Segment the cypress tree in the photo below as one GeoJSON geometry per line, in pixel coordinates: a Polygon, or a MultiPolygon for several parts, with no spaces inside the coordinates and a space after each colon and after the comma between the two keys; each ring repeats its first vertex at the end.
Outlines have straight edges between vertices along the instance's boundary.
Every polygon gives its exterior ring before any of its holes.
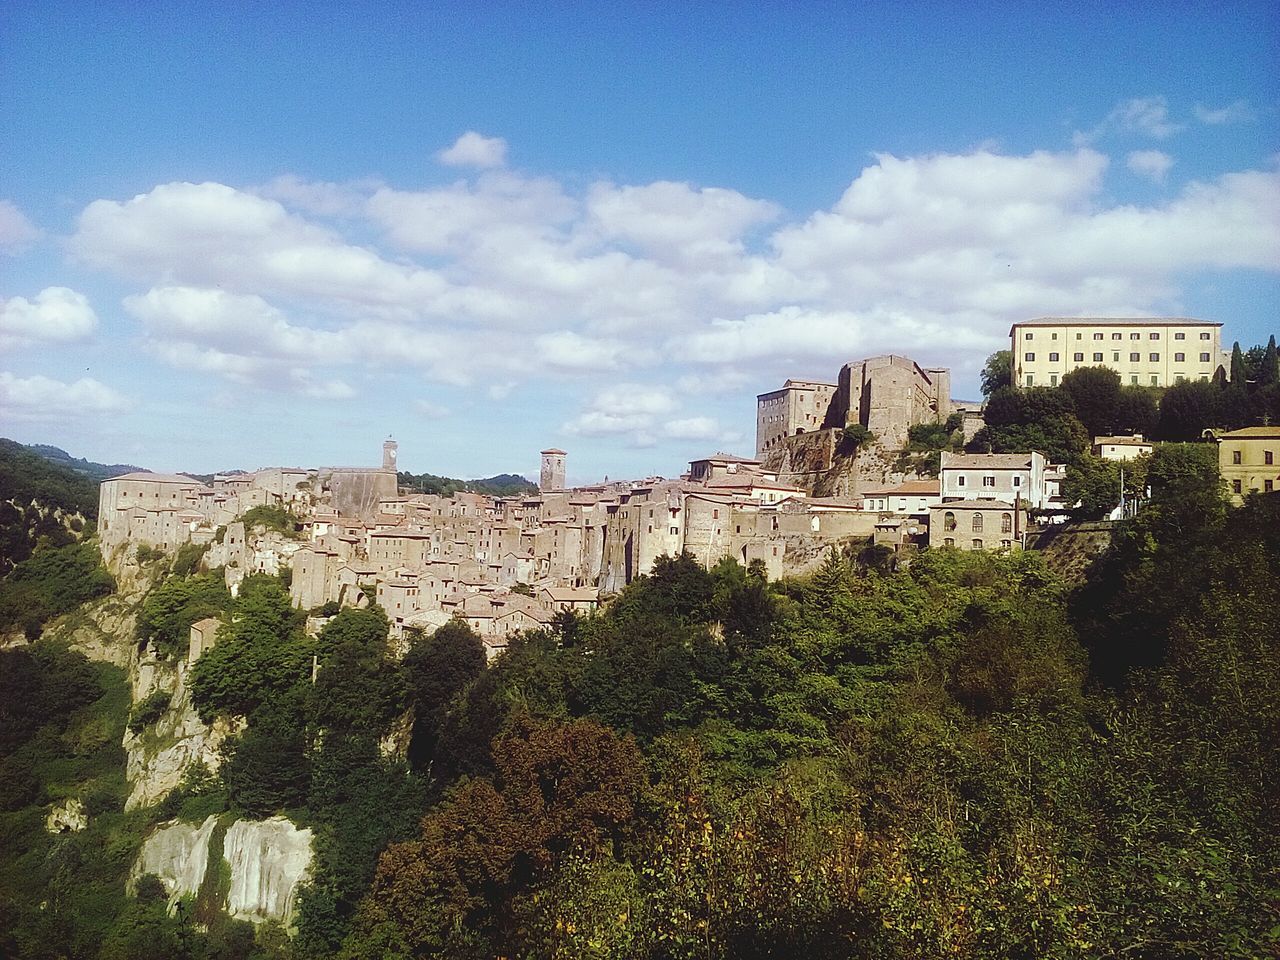
{"type": "Polygon", "coordinates": [[[1243,354],[1238,341],[1236,341],[1233,346],[1231,359],[1230,380],[1233,386],[1243,387],[1247,379],[1243,354]]]}
{"type": "Polygon", "coordinates": [[[1280,357],[1278,357],[1276,339],[1273,333],[1269,339],[1260,367],[1258,379],[1260,385],[1272,384],[1280,381],[1280,357]]]}

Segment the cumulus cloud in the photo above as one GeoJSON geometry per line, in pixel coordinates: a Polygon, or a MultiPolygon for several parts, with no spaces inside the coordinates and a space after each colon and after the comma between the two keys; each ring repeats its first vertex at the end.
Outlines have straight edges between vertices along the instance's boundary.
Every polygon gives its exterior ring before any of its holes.
{"type": "Polygon", "coordinates": [[[91,334],[97,325],[97,317],[88,300],[84,295],[65,287],[47,287],[30,300],[19,296],[0,302],[0,346],[11,347],[25,346],[39,342],[67,342],[83,339],[91,334]]]}
{"type": "Polygon", "coordinates": [[[1155,150],[1132,151],[1128,155],[1126,163],[1129,170],[1156,183],[1163,183],[1168,172],[1174,162],[1168,154],[1155,150]]]}
{"type": "Polygon", "coordinates": [[[1198,103],[1194,109],[1194,114],[1199,122],[1208,125],[1221,125],[1254,121],[1256,115],[1246,100],[1237,100],[1232,103],[1218,108],[1210,108],[1198,103]]]}
{"type": "MultiPolygon", "coordinates": [[[[706,405],[716,393],[750,396],[794,375],[832,378],[842,362],[889,350],[967,371],[1004,343],[1010,321],[1052,313],[1149,313],[1176,308],[1184,276],[1208,269],[1280,270],[1280,180],[1274,167],[1195,181],[1147,206],[1109,201],[1110,162],[1102,151],[1087,147],[1010,155],[988,147],[958,154],[877,155],[855,174],[836,203],[787,222],[776,204],[727,189],[674,182],[573,184],[498,168],[424,190],[377,184],[324,184],[282,177],[255,192],[220,184],[163,184],[128,201],[96,200],[83,211],[70,249],[84,262],[143,284],[125,304],[165,361],[235,382],[335,397],[359,387],[370,371],[405,372],[502,400],[514,391],[567,380],[582,397],[565,430],[637,445],[674,437],[670,430],[707,432],[706,405]],[[680,397],[631,383],[659,366],[680,397]]],[[[1162,103],[1123,110],[1110,122],[1157,134],[1162,103]]],[[[1158,177],[1165,153],[1138,150],[1127,159],[1130,170],[1158,177]]]]}
{"type": "Polygon", "coordinates": [[[129,405],[127,399],[116,390],[94,379],[84,378],[69,383],[38,375],[22,378],[8,372],[0,372],[0,408],[8,419],[15,421],[51,421],[69,419],[81,419],[86,416],[115,413],[125,410],[129,405]]]}
{"type": "Polygon", "coordinates": [[[466,131],[450,147],[437,152],[436,159],[445,165],[462,167],[491,168],[501,167],[505,162],[508,144],[505,139],[498,137],[490,138],[473,131],[466,131]]]}
{"type": "Polygon", "coordinates": [[[673,439],[688,440],[708,440],[719,437],[723,432],[717,421],[713,418],[701,416],[670,420],[665,424],[664,431],[665,435],[673,439]]]}
{"type": "Polygon", "coordinates": [[[20,253],[32,244],[40,236],[40,232],[14,203],[7,200],[0,200],[0,252],[12,254],[20,253]]]}

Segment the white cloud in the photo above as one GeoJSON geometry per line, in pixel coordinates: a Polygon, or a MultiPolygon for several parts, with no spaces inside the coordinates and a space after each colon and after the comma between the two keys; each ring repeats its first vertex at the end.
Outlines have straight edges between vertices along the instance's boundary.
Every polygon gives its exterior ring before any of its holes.
{"type": "Polygon", "coordinates": [[[560,331],[538,337],[534,344],[539,361],[560,369],[583,371],[592,371],[616,369],[627,348],[623,341],[585,337],[572,331],[560,331]]]}
{"type": "Polygon", "coordinates": [[[0,303],[0,346],[12,347],[28,345],[37,342],[68,342],[82,339],[90,335],[97,326],[97,316],[84,295],[65,287],[47,287],[31,300],[18,296],[0,303]]]}
{"type": "Polygon", "coordinates": [[[87,416],[120,412],[129,406],[127,399],[116,390],[94,379],[84,378],[68,383],[38,375],[22,378],[7,372],[0,372],[0,409],[8,419],[15,421],[48,421],[70,419],[81,419],[87,416]]]}
{"type": "Polygon", "coordinates": [[[384,185],[376,180],[360,180],[342,184],[322,181],[307,181],[293,174],[284,174],[253,190],[259,196],[279,201],[289,208],[322,217],[354,218],[362,213],[369,196],[384,185]]]}
{"type": "Polygon", "coordinates": [[[564,431],[573,435],[596,437],[629,435],[632,446],[651,446],[655,442],[652,433],[660,416],[672,413],[678,404],[667,390],[638,384],[623,383],[599,391],[584,412],[563,426],[564,431]]]}
{"type": "Polygon", "coordinates": [[[1129,170],[1156,183],[1163,183],[1168,172],[1174,162],[1168,154],[1155,150],[1130,151],[1127,158],[1126,164],[1129,170]]]}
{"type": "Polygon", "coordinates": [[[1130,136],[1141,136],[1164,140],[1185,129],[1185,125],[1174,122],[1169,116],[1167,100],[1162,96],[1134,97],[1118,103],[1100,123],[1088,132],[1076,132],[1074,139],[1076,146],[1086,146],[1114,133],[1130,136]]]}
{"type": "Polygon", "coordinates": [[[507,143],[505,139],[498,137],[493,138],[485,137],[474,131],[467,131],[456,140],[453,145],[440,151],[435,155],[437,160],[446,165],[463,167],[492,168],[501,167],[505,162],[507,143]]]}
{"type": "Polygon", "coordinates": [[[709,440],[720,436],[723,432],[715,419],[703,416],[698,416],[669,421],[665,424],[664,431],[665,435],[673,439],[690,440],[709,440]]]}
{"type": "Polygon", "coordinates": [[[419,399],[415,401],[413,405],[415,412],[428,419],[433,420],[442,420],[450,416],[452,412],[447,406],[431,401],[419,399]]]}
{"type": "Polygon", "coordinates": [[[7,200],[0,200],[0,251],[12,254],[20,253],[32,244],[41,235],[39,231],[15,204],[7,200]]]}
{"type": "Polygon", "coordinates": [[[1246,100],[1238,100],[1221,108],[1210,108],[1198,103],[1193,110],[1198,121],[1207,125],[1222,125],[1235,123],[1250,122],[1256,119],[1256,115],[1246,100]]]}

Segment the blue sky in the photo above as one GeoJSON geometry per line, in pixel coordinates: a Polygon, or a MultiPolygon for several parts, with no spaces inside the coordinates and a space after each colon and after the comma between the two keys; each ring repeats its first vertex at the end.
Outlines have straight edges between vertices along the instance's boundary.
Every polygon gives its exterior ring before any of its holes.
{"type": "Polygon", "coordinates": [[[1189,315],[1224,322],[1226,339],[1252,345],[1276,331],[1280,289],[1280,17],[1273,3],[1205,4],[763,4],[105,4],[8,2],[0,20],[0,433],[97,459],[184,470],[376,462],[385,435],[399,439],[404,469],[465,476],[535,471],[540,447],[567,448],[571,481],[680,472],[688,459],[715,449],[752,451],[755,396],[791,376],[833,378],[843,362],[889,350],[952,369],[958,396],[976,395],[976,372],[1016,319],[1051,314],[1189,315]]]}

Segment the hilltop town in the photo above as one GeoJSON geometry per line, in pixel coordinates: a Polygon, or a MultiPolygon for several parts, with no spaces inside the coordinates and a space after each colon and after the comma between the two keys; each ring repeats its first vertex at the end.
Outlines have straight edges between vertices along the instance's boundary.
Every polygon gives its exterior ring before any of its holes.
{"type": "MultiPolygon", "coordinates": [[[[1041,452],[964,452],[984,426],[982,404],[954,400],[949,369],[923,367],[903,355],[887,355],[846,363],[833,382],[794,379],[757,397],[755,457],[716,452],[690,462],[682,476],[568,486],[565,450],[542,449],[537,494],[501,498],[462,491],[450,496],[407,493],[397,483],[398,442],[386,440],[379,467],[267,468],[251,473],[214,476],[208,485],[188,476],[130,471],[100,485],[99,533],[104,558],[133,546],[172,551],[188,543],[207,547],[206,565],[222,569],[232,594],[246,574],[290,572],[290,595],[296,607],[316,611],[377,603],[388,613],[394,638],[461,618],[480,634],[492,656],[518,631],[545,626],[561,611],[587,612],[652,568],[658,557],[688,554],[708,568],[727,558],[762,570],[771,580],[811,568],[833,546],[875,544],[902,561],[922,546],[1003,551],[1023,548],[1034,524],[1063,519],[1073,505],[1063,500],[1064,467],[1041,452]],[[933,466],[907,455],[921,430],[938,438],[933,466]]],[[[1111,369],[1134,386],[1206,381],[1229,359],[1221,353],[1221,324],[1183,319],[1048,318],[1015,325],[1010,331],[1014,389],[1054,386],[1075,368],[1111,369]],[[1166,351],[1187,341],[1201,347],[1188,362],[1186,350],[1166,351]]],[[[1273,453],[1252,448],[1273,440],[1274,430],[1262,428],[1229,434],[1223,452],[1234,494],[1271,487],[1278,478],[1238,477],[1231,472],[1273,453]]],[[[1141,435],[1094,436],[1093,452],[1104,461],[1127,461],[1153,449],[1141,435]]],[[[1116,489],[1116,518],[1126,510],[1124,493],[1116,489]]]]}

